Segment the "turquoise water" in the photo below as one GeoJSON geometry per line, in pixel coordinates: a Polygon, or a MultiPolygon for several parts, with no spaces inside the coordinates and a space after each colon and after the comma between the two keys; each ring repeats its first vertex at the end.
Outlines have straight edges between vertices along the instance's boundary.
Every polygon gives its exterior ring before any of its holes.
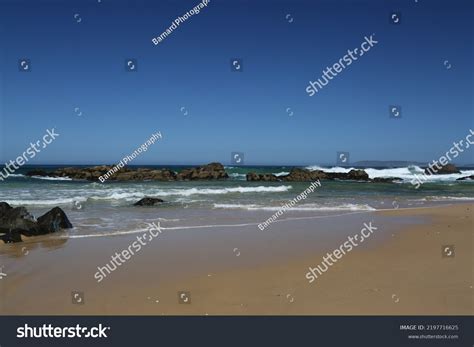
{"type": "MultiPolygon", "coordinates": [[[[108,182],[104,183],[62,179],[32,178],[23,175],[32,168],[22,168],[0,184],[0,201],[5,201],[14,206],[25,206],[36,218],[57,205],[64,210],[74,226],[73,230],[65,232],[67,237],[93,237],[98,234],[105,235],[125,234],[146,228],[145,223],[160,221],[166,228],[202,226],[229,226],[246,224],[255,226],[274,214],[282,205],[295,198],[309,186],[311,182],[247,182],[244,175],[248,172],[283,174],[290,172],[291,167],[226,167],[230,179],[223,181],[160,182],[108,182]],[[133,203],[146,196],[161,197],[166,202],[158,207],[134,207],[133,203]]],[[[321,186],[298,203],[281,218],[321,218],[390,209],[423,207],[445,204],[474,201],[474,181],[456,181],[457,178],[474,174],[472,170],[462,170],[462,174],[434,177],[418,189],[410,183],[414,173],[422,170],[418,168],[404,168],[386,169],[366,168],[370,177],[400,177],[404,179],[403,183],[375,183],[344,181],[321,181],[321,186]]],[[[348,171],[348,168],[322,168],[327,171],[348,171]]],[[[37,167],[33,169],[46,169],[53,170],[57,167],[37,167]]],[[[184,167],[169,167],[177,172],[184,167]]]]}
{"type": "MultiPolygon", "coordinates": [[[[310,182],[247,182],[244,175],[249,172],[284,174],[290,171],[292,167],[225,167],[230,177],[227,181],[159,182],[108,182],[104,183],[58,179],[32,178],[23,175],[28,171],[34,169],[42,169],[55,170],[54,166],[22,168],[0,183],[0,201],[5,201],[13,205],[41,208],[57,206],[75,209],[86,205],[119,207],[129,206],[145,196],[157,196],[167,201],[163,208],[200,208],[223,209],[273,210],[295,197],[309,186],[310,182]]],[[[398,176],[404,179],[404,183],[376,183],[341,181],[322,181],[322,185],[295,206],[294,210],[335,211],[344,211],[371,210],[425,205],[441,202],[474,200],[474,181],[456,181],[456,178],[474,174],[474,170],[462,170],[461,174],[437,176],[417,189],[411,183],[414,168],[379,169],[367,168],[370,178],[398,176]]],[[[349,171],[343,168],[322,168],[328,171],[349,171]]],[[[180,170],[184,167],[168,167],[176,171],[180,170]]]]}

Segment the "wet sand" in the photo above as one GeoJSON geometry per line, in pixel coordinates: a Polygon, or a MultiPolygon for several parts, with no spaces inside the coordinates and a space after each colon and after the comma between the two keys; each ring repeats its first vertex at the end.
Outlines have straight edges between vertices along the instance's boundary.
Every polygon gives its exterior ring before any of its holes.
{"type": "Polygon", "coordinates": [[[0,314],[16,314],[179,315],[286,315],[454,315],[473,315],[473,216],[474,204],[458,204],[449,206],[360,213],[327,218],[282,220],[261,232],[253,225],[224,228],[168,229],[99,283],[93,278],[98,266],[104,266],[113,254],[124,249],[136,239],[135,235],[90,238],[62,239],[45,238],[14,245],[3,245],[0,249],[0,263],[7,274],[0,282],[0,314]],[[346,254],[311,284],[305,278],[308,268],[320,264],[323,256],[347,240],[347,236],[359,233],[364,222],[371,222],[378,228],[372,236],[346,254]],[[72,303],[71,291],[84,292],[83,304],[72,303]],[[449,257],[442,251],[443,245],[454,245],[454,256],[449,257]],[[178,292],[187,292],[189,303],[179,303],[178,292]]]}

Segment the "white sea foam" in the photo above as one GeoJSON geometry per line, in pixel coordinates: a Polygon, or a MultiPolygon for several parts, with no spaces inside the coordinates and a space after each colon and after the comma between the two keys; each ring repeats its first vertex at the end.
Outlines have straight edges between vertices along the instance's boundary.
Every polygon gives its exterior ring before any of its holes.
{"type": "Polygon", "coordinates": [[[77,201],[82,202],[86,201],[87,199],[83,197],[73,197],[69,198],[44,199],[33,200],[5,199],[1,199],[11,205],[32,206],[44,206],[72,204],[77,201]]]}
{"type": "MultiPolygon", "coordinates": [[[[246,174],[242,173],[231,173],[228,175],[232,178],[236,179],[240,179],[245,180],[246,178],[246,174]]],[[[276,176],[280,176],[287,175],[289,174],[289,172],[283,171],[282,172],[272,173],[270,173],[276,176]]]]}
{"type": "Polygon", "coordinates": [[[140,199],[146,196],[144,192],[130,192],[116,191],[112,190],[111,192],[104,192],[107,194],[101,195],[95,195],[90,197],[91,200],[127,200],[140,199]]]}
{"type": "MultiPolygon", "coordinates": [[[[331,205],[308,204],[300,205],[291,208],[291,211],[375,211],[376,209],[366,204],[351,204],[347,203],[349,204],[331,205]]],[[[277,211],[281,209],[281,206],[266,206],[251,204],[214,204],[214,208],[229,209],[261,210],[270,211],[277,211]]]]}
{"type": "Polygon", "coordinates": [[[228,175],[231,176],[229,177],[236,179],[240,179],[245,180],[246,178],[246,174],[236,173],[232,173],[228,175]]]}
{"type": "MultiPolygon", "coordinates": [[[[417,166],[407,166],[409,167],[394,168],[380,169],[368,168],[362,169],[367,173],[371,179],[378,178],[398,177],[403,179],[404,181],[409,182],[415,178],[415,175],[423,175],[424,171],[423,169],[417,166]]],[[[454,181],[459,178],[474,175],[474,170],[463,170],[458,174],[453,174],[424,176],[428,182],[435,182],[454,181]]],[[[309,170],[322,170],[326,172],[337,173],[347,173],[351,170],[357,169],[352,167],[348,168],[342,167],[335,167],[325,168],[317,165],[305,167],[309,170]]]]}
{"type": "MultiPolygon", "coordinates": [[[[267,193],[285,192],[290,190],[293,186],[280,185],[282,186],[273,186],[267,187],[263,186],[251,187],[242,187],[216,188],[199,188],[177,189],[169,189],[165,190],[159,189],[153,189],[146,191],[146,195],[151,196],[151,195],[162,196],[184,196],[186,197],[194,195],[218,195],[236,193],[252,193],[256,192],[267,193]]],[[[145,192],[130,191],[117,190],[119,191],[114,191],[110,194],[102,196],[92,196],[91,199],[100,200],[116,200],[141,198],[145,196],[145,192]]]]}
{"type": "Polygon", "coordinates": [[[474,201],[474,197],[467,197],[449,196],[428,196],[423,199],[425,201],[474,201]]]}
{"type": "Polygon", "coordinates": [[[306,169],[314,171],[315,170],[321,170],[327,172],[336,172],[345,173],[349,172],[349,171],[354,168],[335,167],[323,167],[316,165],[312,165],[314,166],[310,166],[306,167],[306,169]]]}
{"type": "Polygon", "coordinates": [[[88,200],[105,201],[103,200],[116,201],[136,201],[147,196],[156,196],[165,197],[170,196],[181,202],[183,198],[187,202],[207,201],[202,199],[185,199],[192,196],[201,197],[208,195],[243,194],[254,193],[274,193],[285,192],[291,190],[292,186],[281,185],[281,186],[236,187],[220,188],[193,188],[183,189],[173,188],[169,189],[151,188],[146,189],[145,187],[122,189],[117,188],[112,189],[100,190],[95,189],[91,190],[52,190],[46,191],[42,194],[28,192],[24,195],[24,199],[19,198],[18,193],[16,199],[9,199],[7,194],[3,199],[0,195],[0,201],[5,201],[10,204],[15,205],[40,206],[61,205],[70,205],[76,202],[84,202],[88,200]],[[35,195],[41,195],[39,199],[34,199],[35,195]]]}
{"type": "Polygon", "coordinates": [[[66,177],[55,177],[37,176],[31,176],[31,178],[43,180],[58,181],[72,181],[72,178],[66,177]]]}
{"type": "Polygon", "coordinates": [[[10,174],[7,176],[11,177],[20,178],[28,178],[44,180],[57,181],[72,181],[72,178],[66,177],[55,177],[37,176],[26,176],[22,174],[10,174]]]}

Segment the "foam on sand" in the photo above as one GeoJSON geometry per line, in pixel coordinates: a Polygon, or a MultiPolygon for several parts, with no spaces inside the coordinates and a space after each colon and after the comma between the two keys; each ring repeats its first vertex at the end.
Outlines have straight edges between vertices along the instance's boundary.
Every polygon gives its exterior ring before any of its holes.
{"type": "MultiPolygon", "coordinates": [[[[328,205],[308,204],[300,205],[291,208],[287,211],[375,211],[376,209],[368,205],[364,204],[348,204],[334,205],[332,206],[328,205]]],[[[273,211],[277,211],[281,209],[281,206],[266,206],[251,204],[214,204],[214,208],[223,209],[239,209],[252,210],[273,211]]]]}

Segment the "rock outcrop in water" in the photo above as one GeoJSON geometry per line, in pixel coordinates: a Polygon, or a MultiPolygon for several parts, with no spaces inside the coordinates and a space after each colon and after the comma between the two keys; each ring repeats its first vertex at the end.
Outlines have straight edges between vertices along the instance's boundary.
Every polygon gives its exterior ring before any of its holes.
{"type": "Polygon", "coordinates": [[[246,180],[249,181],[266,181],[268,182],[279,181],[278,177],[276,175],[272,174],[262,174],[252,173],[248,173],[246,176],[246,180]]]}
{"type": "MultiPolygon", "coordinates": [[[[184,169],[177,173],[168,169],[158,169],[144,168],[132,169],[125,167],[115,172],[109,173],[107,181],[185,181],[208,180],[221,180],[230,178],[221,163],[211,163],[206,165],[184,169]]],[[[326,172],[322,170],[311,170],[300,168],[293,168],[289,174],[277,176],[270,173],[260,173],[250,172],[246,174],[246,181],[279,182],[279,181],[288,182],[300,182],[320,180],[346,180],[381,183],[388,183],[396,181],[402,181],[402,179],[395,177],[370,179],[368,174],[364,170],[358,169],[353,169],[346,173],[342,172],[326,172]]],[[[29,176],[60,177],[93,181],[99,181],[99,177],[103,177],[114,168],[111,166],[103,165],[87,168],[79,168],[71,167],[58,169],[52,172],[47,172],[39,170],[30,171],[26,174],[29,176]]]]}
{"type": "Polygon", "coordinates": [[[302,182],[320,180],[347,180],[382,183],[390,183],[396,181],[402,181],[402,179],[397,177],[385,178],[380,178],[370,179],[368,174],[363,170],[359,170],[353,169],[346,173],[338,172],[327,172],[320,170],[311,170],[299,168],[293,168],[288,175],[275,176],[271,174],[264,174],[248,173],[246,176],[248,181],[273,181],[296,182],[302,182]]]}
{"type": "Polygon", "coordinates": [[[278,177],[283,181],[304,181],[325,180],[347,180],[368,181],[369,177],[367,173],[363,170],[351,170],[347,173],[339,172],[325,172],[321,170],[315,170],[311,171],[306,169],[296,168],[293,168],[288,175],[278,177]]]}
{"type": "MultiPolygon", "coordinates": [[[[30,171],[25,175],[29,176],[52,177],[58,177],[92,181],[99,181],[99,177],[104,176],[114,168],[114,166],[104,165],[86,168],[67,167],[58,169],[52,172],[48,172],[39,170],[30,171]]],[[[175,172],[167,169],[154,169],[146,168],[130,169],[125,167],[114,173],[113,172],[107,180],[114,181],[142,181],[147,180],[170,181],[176,180],[177,176],[175,172]]]]}
{"type": "Polygon", "coordinates": [[[278,179],[282,181],[298,182],[299,181],[314,181],[320,179],[327,179],[328,177],[326,173],[320,170],[315,170],[311,171],[306,169],[297,168],[293,168],[288,175],[286,175],[278,176],[278,179]]]}
{"type": "Polygon", "coordinates": [[[425,174],[429,175],[434,174],[432,175],[452,174],[461,173],[461,172],[455,165],[451,164],[446,164],[448,165],[441,166],[441,169],[438,169],[435,165],[431,171],[428,167],[424,170],[425,174]]]}
{"type": "Polygon", "coordinates": [[[219,163],[211,163],[206,165],[193,168],[187,169],[182,170],[177,176],[177,180],[207,180],[222,179],[226,179],[229,177],[225,170],[223,165],[219,163]]]}
{"type": "Polygon", "coordinates": [[[143,198],[134,204],[134,206],[153,206],[157,204],[160,204],[164,202],[164,200],[157,198],[150,197],[146,197],[144,198],[143,198]]]}
{"type": "Polygon", "coordinates": [[[61,229],[67,229],[73,227],[63,210],[58,207],[54,208],[40,217],[36,220],[24,207],[18,207],[14,208],[5,202],[0,202],[0,239],[6,243],[17,242],[22,242],[21,235],[30,236],[36,236],[55,232],[61,229]]]}
{"type": "Polygon", "coordinates": [[[115,172],[112,172],[114,166],[106,165],[84,168],[68,167],[49,172],[38,170],[31,171],[26,174],[28,176],[53,177],[59,177],[92,181],[99,181],[99,177],[106,175],[110,171],[107,181],[165,181],[198,180],[205,180],[226,179],[228,176],[222,164],[218,163],[211,163],[206,165],[193,168],[185,169],[178,173],[168,169],[158,169],[144,168],[132,169],[125,167],[115,172]]]}

